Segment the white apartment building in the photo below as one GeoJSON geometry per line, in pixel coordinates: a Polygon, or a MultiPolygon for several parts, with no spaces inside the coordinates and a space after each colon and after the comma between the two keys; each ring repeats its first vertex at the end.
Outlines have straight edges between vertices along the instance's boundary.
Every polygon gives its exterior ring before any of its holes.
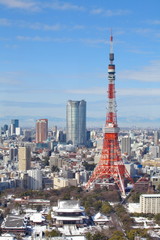
{"type": "Polygon", "coordinates": [[[150,146],[149,148],[149,152],[150,152],[152,157],[155,158],[159,158],[160,156],[160,146],[150,146]]]}
{"type": "Polygon", "coordinates": [[[140,212],[145,213],[149,213],[156,214],[160,213],[160,194],[142,194],[140,197],[140,212]]]}
{"type": "Polygon", "coordinates": [[[122,154],[126,154],[130,156],[131,154],[131,138],[127,136],[124,136],[121,141],[121,148],[122,154]]]}
{"type": "Polygon", "coordinates": [[[42,188],[42,174],[41,170],[37,169],[31,169],[33,170],[29,170],[27,171],[28,175],[28,188],[34,190],[41,190],[42,188]]]}

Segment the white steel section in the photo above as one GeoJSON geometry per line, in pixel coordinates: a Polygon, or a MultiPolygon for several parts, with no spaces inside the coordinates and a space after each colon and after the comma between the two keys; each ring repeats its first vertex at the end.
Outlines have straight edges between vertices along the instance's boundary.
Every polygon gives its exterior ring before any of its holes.
{"type": "Polygon", "coordinates": [[[108,112],[116,113],[117,112],[116,107],[116,105],[115,98],[111,98],[113,99],[109,99],[108,102],[108,112]]]}
{"type": "Polygon", "coordinates": [[[108,73],[115,73],[115,69],[109,69],[108,67],[108,73]]]}
{"type": "Polygon", "coordinates": [[[119,128],[117,127],[106,127],[108,126],[104,127],[103,132],[104,133],[119,133],[119,128]]]}

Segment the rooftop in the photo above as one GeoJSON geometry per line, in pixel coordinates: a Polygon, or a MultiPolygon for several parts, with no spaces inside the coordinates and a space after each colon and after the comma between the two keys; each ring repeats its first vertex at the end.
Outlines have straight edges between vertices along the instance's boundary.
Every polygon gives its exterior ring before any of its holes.
{"type": "Polygon", "coordinates": [[[147,197],[153,197],[151,198],[155,197],[156,198],[160,198],[160,194],[143,194],[140,196],[147,197]]]}
{"type": "Polygon", "coordinates": [[[15,228],[19,228],[24,229],[26,228],[26,223],[24,223],[24,215],[19,216],[15,215],[8,215],[4,220],[2,223],[1,228],[6,228],[4,229],[9,228],[13,228],[11,229],[15,228]]]}

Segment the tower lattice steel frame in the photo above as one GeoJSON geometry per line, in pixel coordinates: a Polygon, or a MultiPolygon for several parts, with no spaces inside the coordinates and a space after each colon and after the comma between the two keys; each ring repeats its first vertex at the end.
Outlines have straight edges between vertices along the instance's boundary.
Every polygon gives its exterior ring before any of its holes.
{"type": "Polygon", "coordinates": [[[99,162],[95,168],[86,186],[87,189],[91,187],[98,180],[104,181],[104,180],[108,181],[112,180],[115,184],[117,184],[120,190],[122,196],[125,196],[125,194],[124,179],[128,179],[129,181],[133,183],[133,181],[128,172],[126,169],[121,157],[121,153],[119,145],[118,137],[119,129],[117,122],[116,98],[115,93],[115,66],[113,63],[114,59],[113,46],[113,38],[111,34],[110,41],[110,51],[109,58],[110,62],[108,66],[108,108],[104,130],[103,142],[103,146],[101,154],[101,157],[99,162]]]}

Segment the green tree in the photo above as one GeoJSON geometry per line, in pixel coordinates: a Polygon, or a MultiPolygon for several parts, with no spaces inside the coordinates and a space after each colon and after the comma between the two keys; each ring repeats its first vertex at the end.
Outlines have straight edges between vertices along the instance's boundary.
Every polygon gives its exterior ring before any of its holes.
{"type": "Polygon", "coordinates": [[[148,234],[146,229],[132,229],[129,231],[127,231],[127,238],[130,240],[134,240],[135,238],[135,236],[139,236],[145,238],[149,240],[150,239],[152,239],[148,234]]]}
{"type": "Polygon", "coordinates": [[[160,183],[157,187],[157,189],[156,189],[159,194],[160,192],[160,183]]]}
{"type": "Polygon", "coordinates": [[[57,230],[52,229],[54,230],[50,231],[46,231],[45,234],[46,237],[52,237],[61,236],[61,233],[57,230]]]}
{"type": "Polygon", "coordinates": [[[51,210],[46,217],[46,218],[48,221],[52,221],[51,212],[51,210]]]}
{"type": "Polygon", "coordinates": [[[93,236],[93,238],[91,239],[96,240],[107,240],[108,238],[102,233],[104,232],[96,232],[93,236]]]}
{"type": "Polygon", "coordinates": [[[124,207],[125,206],[123,206],[119,204],[114,208],[119,218],[122,222],[125,229],[126,230],[128,230],[132,226],[134,221],[133,218],[131,218],[124,207]]]}
{"type": "Polygon", "coordinates": [[[103,232],[100,232],[98,231],[94,233],[93,234],[89,232],[87,232],[85,236],[87,240],[107,240],[108,239],[103,232]]]}
{"type": "Polygon", "coordinates": [[[160,224],[160,212],[158,215],[157,213],[154,217],[155,220],[157,224],[160,224]]]}
{"type": "Polygon", "coordinates": [[[112,236],[112,237],[108,239],[110,240],[125,240],[125,238],[123,232],[119,231],[115,231],[112,236]]]}
{"type": "Polygon", "coordinates": [[[66,192],[63,196],[63,200],[70,200],[71,196],[70,197],[70,192],[66,192]]]}
{"type": "Polygon", "coordinates": [[[131,196],[132,201],[135,203],[139,203],[140,197],[140,195],[141,193],[134,192],[131,196]]]}
{"type": "Polygon", "coordinates": [[[86,239],[88,240],[92,240],[92,234],[89,232],[88,231],[85,235],[86,239]]]}
{"type": "Polygon", "coordinates": [[[101,209],[102,205],[102,201],[101,200],[97,200],[99,201],[95,201],[93,204],[93,206],[97,212],[98,211],[101,209]]]}
{"type": "Polygon", "coordinates": [[[103,202],[102,204],[101,211],[103,214],[109,214],[112,210],[112,209],[111,205],[107,202],[103,202]]]}

